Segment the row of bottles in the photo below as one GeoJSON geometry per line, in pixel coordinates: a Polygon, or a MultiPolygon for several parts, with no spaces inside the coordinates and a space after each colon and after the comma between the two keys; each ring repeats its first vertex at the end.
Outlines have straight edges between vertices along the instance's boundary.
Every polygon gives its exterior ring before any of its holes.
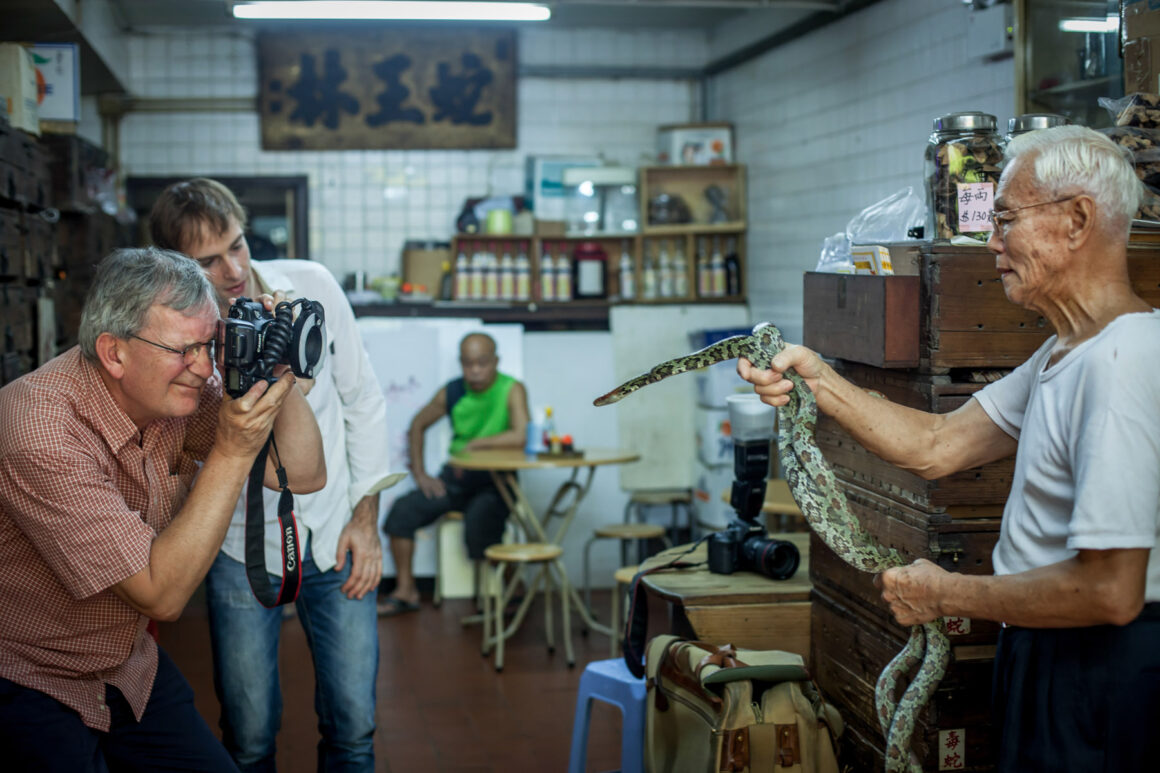
{"type": "Polygon", "coordinates": [[[454,296],[455,300],[496,301],[527,301],[531,299],[531,265],[522,242],[513,258],[511,243],[504,243],[498,249],[496,243],[477,242],[472,244],[461,242],[455,265],[454,284],[454,296]]]}
{"type": "MultiPolygon", "coordinates": [[[[641,275],[641,286],[638,296],[632,260],[626,241],[623,246],[620,265],[621,300],[685,298],[690,296],[688,263],[684,251],[683,240],[646,240],[641,275]]],[[[694,260],[695,298],[716,298],[741,295],[740,264],[733,238],[729,238],[723,254],[719,237],[713,237],[711,251],[705,238],[699,239],[694,260]]]]}
{"type": "MultiPolygon", "coordinates": [[[[619,297],[621,301],[735,297],[741,294],[740,263],[734,238],[726,239],[723,252],[720,237],[698,239],[691,272],[683,239],[649,239],[645,241],[642,264],[638,274],[629,239],[622,242],[617,267],[619,297]]],[[[480,241],[460,243],[454,267],[453,296],[456,300],[526,302],[533,299],[532,263],[526,252],[526,242],[506,243],[480,241]]],[[[580,243],[570,255],[568,242],[544,243],[538,260],[537,299],[546,302],[565,302],[580,298],[605,297],[605,272],[611,260],[598,243],[580,243]]]]}

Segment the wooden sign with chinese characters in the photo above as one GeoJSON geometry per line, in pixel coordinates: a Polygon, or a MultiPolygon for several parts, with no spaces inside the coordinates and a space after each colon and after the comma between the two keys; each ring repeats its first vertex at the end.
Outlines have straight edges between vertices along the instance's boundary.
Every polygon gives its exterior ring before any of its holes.
{"type": "Polygon", "coordinates": [[[335,32],[269,33],[258,36],[262,148],[272,150],[417,149],[460,148],[514,148],[516,120],[515,90],[516,42],[514,30],[456,30],[406,27],[335,32]]]}

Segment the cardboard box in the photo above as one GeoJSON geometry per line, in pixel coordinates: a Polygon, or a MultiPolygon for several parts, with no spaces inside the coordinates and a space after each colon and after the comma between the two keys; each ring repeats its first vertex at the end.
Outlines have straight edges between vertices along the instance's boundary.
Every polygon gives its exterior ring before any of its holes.
{"type": "Polygon", "coordinates": [[[403,282],[422,288],[416,291],[426,293],[434,297],[440,297],[441,281],[444,273],[443,266],[447,263],[449,271],[454,263],[449,243],[444,242],[408,242],[404,245],[403,256],[403,282]]]}
{"type": "Polygon", "coordinates": [[[657,160],[659,164],[680,165],[709,165],[733,163],[733,127],[731,123],[702,123],[682,124],[659,126],[657,136],[657,160]]]}
{"type": "Polygon", "coordinates": [[[80,122],[80,96],[79,45],[72,43],[36,43],[31,48],[38,84],[38,111],[40,121],[80,122]]]}
{"type": "Polygon", "coordinates": [[[595,167],[604,165],[600,158],[592,156],[528,156],[525,165],[525,189],[524,196],[525,204],[529,206],[537,220],[552,221],[564,221],[566,217],[566,208],[567,192],[563,182],[564,169],[575,167],[595,167]]]}
{"type": "Polygon", "coordinates": [[[1123,47],[1124,89],[1126,94],[1139,92],[1160,93],[1160,4],[1153,0],[1126,0],[1122,5],[1121,30],[1123,47]]]}
{"type": "Polygon", "coordinates": [[[851,256],[855,269],[855,274],[885,275],[893,275],[894,271],[889,248],[883,245],[853,245],[851,249],[851,256]]]}
{"type": "Polygon", "coordinates": [[[13,127],[38,136],[40,132],[37,98],[37,83],[36,72],[31,51],[20,44],[12,43],[0,43],[0,106],[6,114],[7,120],[13,127]]]}

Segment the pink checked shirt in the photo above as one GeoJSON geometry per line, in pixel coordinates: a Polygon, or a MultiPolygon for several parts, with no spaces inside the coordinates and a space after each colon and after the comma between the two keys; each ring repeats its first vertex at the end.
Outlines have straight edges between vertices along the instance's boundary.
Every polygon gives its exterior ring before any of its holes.
{"type": "Polygon", "coordinates": [[[141,433],[112,399],[95,369],[75,348],[0,390],[0,677],[47,694],[77,711],[87,727],[108,731],[111,722],[104,701],[106,683],[121,689],[139,721],[149,698],[157,668],[157,644],[144,632],[148,620],[115,595],[112,586],[147,567],[153,538],[168,525],[186,497],[199,460],[205,459],[214,439],[222,388],[216,375],[206,386],[198,410],[191,417],[155,421],[141,433]]]}

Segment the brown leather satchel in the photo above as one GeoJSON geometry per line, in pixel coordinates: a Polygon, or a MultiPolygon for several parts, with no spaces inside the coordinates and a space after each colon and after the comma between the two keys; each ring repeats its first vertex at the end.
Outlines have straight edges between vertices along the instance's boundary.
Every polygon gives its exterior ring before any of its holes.
{"type": "Polygon", "coordinates": [[[801,657],[793,653],[739,649],[686,640],[668,635],[656,637],[649,644],[646,656],[647,687],[645,769],[650,773],[748,773],[760,771],[783,773],[838,773],[835,744],[843,726],[836,709],[824,703],[810,680],[801,657]]]}

